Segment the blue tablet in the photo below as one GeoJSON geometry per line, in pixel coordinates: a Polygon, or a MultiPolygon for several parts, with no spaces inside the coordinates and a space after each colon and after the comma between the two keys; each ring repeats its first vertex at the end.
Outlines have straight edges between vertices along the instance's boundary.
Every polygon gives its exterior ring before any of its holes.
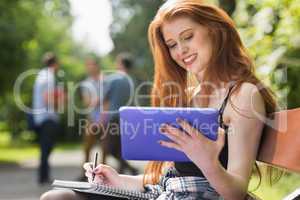
{"type": "Polygon", "coordinates": [[[167,137],[160,133],[159,128],[161,124],[166,123],[178,128],[181,128],[176,122],[176,118],[186,119],[190,124],[211,140],[217,140],[217,133],[219,125],[218,120],[218,116],[219,114],[217,109],[209,108],[195,108],[187,107],[189,108],[171,107],[122,107],[119,109],[120,115],[120,124],[121,142],[122,158],[128,160],[144,160],[167,161],[185,162],[190,161],[184,153],[177,150],[161,146],[158,142],[160,140],[171,141],[167,137]]]}

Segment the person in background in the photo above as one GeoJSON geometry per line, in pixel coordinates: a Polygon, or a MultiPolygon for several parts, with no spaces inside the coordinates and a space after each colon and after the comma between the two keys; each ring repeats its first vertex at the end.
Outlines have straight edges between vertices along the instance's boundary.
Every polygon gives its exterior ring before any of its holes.
{"type": "MultiPolygon", "coordinates": [[[[84,162],[90,161],[90,153],[93,146],[97,141],[100,141],[102,131],[105,124],[101,124],[101,122],[104,123],[104,120],[100,120],[101,112],[102,111],[103,99],[106,93],[104,75],[101,71],[100,66],[94,58],[88,57],[85,62],[85,66],[88,76],[81,84],[81,94],[83,101],[84,105],[89,111],[87,118],[88,122],[85,128],[83,140],[84,156],[84,162]]],[[[78,179],[83,180],[87,180],[83,173],[82,176],[78,179]]]]}
{"type": "Polygon", "coordinates": [[[107,155],[111,155],[115,157],[119,162],[119,167],[118,171],[123,173],[127,170],[129,170],[131,174],[137,174],[137,170],[133,167],[125,160],[121,159],[121,155],[120,130],[119,111],[118,111],[121,106],[130,106],[131,104],[134,93],[134,84],[130,74],[133,66],[133,62],[130,54],[126,53],[121,53],[116,57],[117,66],[117,70],[115,73],[108,75],[106,79],[107,83],[107,93],[105,97],[104,104],[104,109],[107,116],[102,118],[107,120],[108,124],[107,132],[105,134],[106,138],[103,138],[102,144],[103,154],[102,163],[106,163],[106,159],[107,155]]]}
{"type": "Polygon", "coordinates": [[[55,143],[56,137],[60,130],[59,127],[59,117],[57,111],[58,107],[63,103],[64,99],[64,90],[58,87],[56,83],[56,73],[59,68],[59,64],[56,56],[51,52],[47,52],[43,57],[43,61],[44,67],[38,73],[34,84],[33,103],[33,117],[39,139],[40,151],[40,162],[38,172],[38,184],[50,183],[50,168],[48,160],[55,143]]]}

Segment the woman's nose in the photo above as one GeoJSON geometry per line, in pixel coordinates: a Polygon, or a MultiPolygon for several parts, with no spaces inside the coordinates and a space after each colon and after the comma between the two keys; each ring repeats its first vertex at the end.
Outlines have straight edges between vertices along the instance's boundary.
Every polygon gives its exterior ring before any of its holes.
{"type": "Polygon", "coordinates": [[[187,45],[182,44],[180,45],[179,46],[179,50],[181,55],[185,55],[188,51],[188,49],[187,45]]]}

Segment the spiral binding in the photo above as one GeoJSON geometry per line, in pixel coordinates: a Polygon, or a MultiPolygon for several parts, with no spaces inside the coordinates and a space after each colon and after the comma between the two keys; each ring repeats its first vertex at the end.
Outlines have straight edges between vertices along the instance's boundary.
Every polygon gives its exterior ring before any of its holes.
{"type": "Polygon", "coordinates": [[[108,195],[114,196],[131,199],[142,200],[156,199],[159,195],[159,194],[151,192],[143,192],[131,190],[126,190],[109,186],[97,184],[95,189],[94,190],[100,193],[108,195]]]}

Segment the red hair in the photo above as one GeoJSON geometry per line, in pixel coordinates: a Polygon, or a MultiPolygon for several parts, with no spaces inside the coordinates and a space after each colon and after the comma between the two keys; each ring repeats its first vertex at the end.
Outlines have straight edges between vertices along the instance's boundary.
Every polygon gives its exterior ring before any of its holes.
{"type": "MultiPolygon", "coordinates": [[[[264,99],[267,113],[273,113],[276,107],[276,104],[271,91],[264,87],[261,81],[254,75],[254,65],[249,57],[232,20],[223,10],[215,6],[206,4],[198,0],[169,0],[160,8],[150,25],[148,31],[148,37],[154,61],[155,68],[154,83],[152,91],[152,106],[189,106],[187,90],[187,71],[178,65],[171,57],[163,37],[161,29],[163,22],[182,16],[187,17],[207,28],[211,39],[213,48],[210,60],[208,66],[205,70],[203,76],[203,82],[211,83],[212,82],[217,85],[233,81],[237,84],[233,92],[237,92],[245,81],[260,86],[259,91],[264,99]],[[166,83],[177,83],[176,85],[166,83]],[[164,84],[168,84],[166,88],[164,84]]],[[[157,183],[162,173],[164,163],[160,162],[149,162],[145,170],[144,183],[157,183]]],[[[209,102],[209,95],[213,90],[207,85],[203,84],[202,90],[206,97],[202,101],[203,106],[207,106],[209,102]]]]}

